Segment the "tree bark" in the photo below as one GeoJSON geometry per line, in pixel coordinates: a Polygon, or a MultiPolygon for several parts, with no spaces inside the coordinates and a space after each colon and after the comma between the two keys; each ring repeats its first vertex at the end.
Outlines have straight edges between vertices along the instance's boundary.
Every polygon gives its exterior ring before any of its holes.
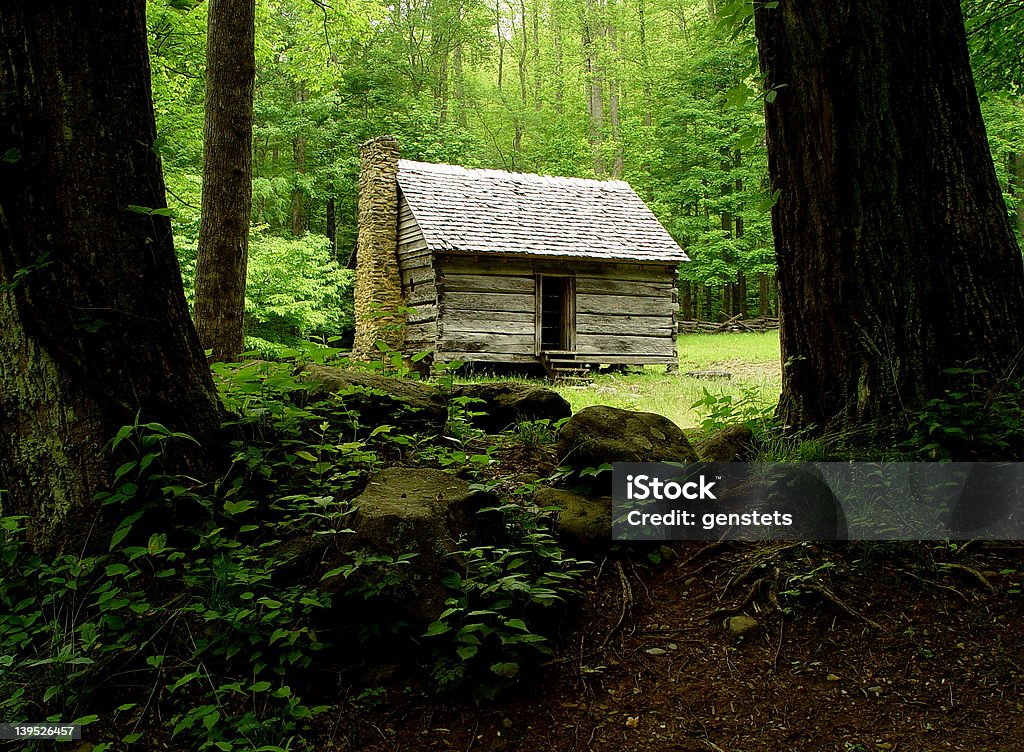
{"type": "MultiPolygon", "coordinates": [[[[8,158],[0,163],[0,489],[0,515],[28,515],[32,541],[39,549],[80,549],[97,514],[94,494],[110,487],[113,468],[123,460],[103,447],[123,425],[154,420],[206,443],[219,426],[220,410],[208,368],[188,312],[173,246],[159,159],[154,152],[155,128],[150,87],[144,1],[87,3],[7,3],[0,5],[0,150],[8,158]]],[[[176,442],[170,446],[170,468],[205,473],[204,449],[176,442]]]]}
{"type": "Polygon", "coordinates": [[[1024,335],[1024,271],[996,178],[968,58],[963,19],[957,0],[784,0],[772,9],[759,4],[755,18],[761,68],[774,99],[765,106],[771,187],[782,192],[772,211],[782,315],[783,392],[778,412],[789,425],[845,430],[870,424],[898,427],[905,411],[941,395],[954,378],[945,369],[966,364],[985,370],[988,381],[1019,372],[1024,335]]]}
{"type": "Polygon", "coordinates": [[[646,24],[646,0],[638,0],[637,10],[638,18],[638,29],[640,64],[640,73],[642,80],[643,114],[643,124],[649,128],[652,124],[652,109],[651,78],[649,70],[646,24]]]}
{"type": "Polygon", "coordinates": [[[620,104],[620,93],[621,85],[618,72],[619,68],[618,30],[616,25],[614,0],[608,0],[607,10],[607,17],[605,22],[604,33],[608,40],[609,53],[612,61],[612,72],[608,79],[609,101],[609,114],[610,136],[615,149],[612,157],[611,176],[616,179],[621,179],[624,169],[624,149],[621,131],[620,104]]]}
{"type": "Polygon", "coordinates": [[[215,361],[234,361],[242,352],[249,230],[252,207],[252,162],[253,96],[255,77],[255,0],[210,0],[208,12],[202,208],[195,285],[195,320],[201,343],[215,361]]]}
{"type": "Polygon", "coordinates": [[[553,40],[554,64],[555,112],[561,115],[564,111],[564,98],[565,78],[563,60],[563,36],[560,16],[554,19],[553,40]]]}
{"type": "Polygon", "coordinates": [[[736,305],[733,312],[734,315],[738,314],[744,319],[748,317],[747,296],[747,279],[744,272],[741,270],[737,272],[736,295],[736,305]]]}

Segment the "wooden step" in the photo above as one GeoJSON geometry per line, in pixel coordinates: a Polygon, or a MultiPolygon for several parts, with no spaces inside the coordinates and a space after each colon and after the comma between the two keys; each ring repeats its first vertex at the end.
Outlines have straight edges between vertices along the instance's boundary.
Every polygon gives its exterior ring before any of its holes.
{"type": "Polygon", "coordinates": [[[560,383],[587,384],[591,383],[590,372],[583,362],[576,360],[576,353],[569,351],[544,351],[541,355],[541,361],[549,377],[552,381],[560,383]]]}

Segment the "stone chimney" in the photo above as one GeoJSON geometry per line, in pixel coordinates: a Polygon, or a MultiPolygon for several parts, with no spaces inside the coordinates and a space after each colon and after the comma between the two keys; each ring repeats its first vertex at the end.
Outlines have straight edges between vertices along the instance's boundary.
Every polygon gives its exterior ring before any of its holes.
{"type": "Polygon", "coordinates": [[[379,136],[361,145],[358,208],[358,231],[354,296],[355,334],[352,356],[354,360],[371,360],[381,357],[375,342],[383,341],[393,350],[401,350],[405,335],[405,314],[400,311],[404,305],[397,253],[398,211],[398,188],[397,179],[399,147],[393,136],[379,136]]]}

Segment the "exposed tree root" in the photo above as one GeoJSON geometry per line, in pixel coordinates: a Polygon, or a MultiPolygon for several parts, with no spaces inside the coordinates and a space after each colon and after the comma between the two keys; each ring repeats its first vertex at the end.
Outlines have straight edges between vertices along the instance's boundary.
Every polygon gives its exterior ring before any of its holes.
{"type": "Polygon", "coordinates": [[[816,592],[850,616],[861,621],[871,627],[882,631],[881,625],[857,611],[840,598],[830,589],[826,586],[819,583],[806,583],[805,587],[816,592]]]}
{"type": "Polygon", "coordinates": [[[770,582],[770,578],[764,577],[755,581],[748,589],[746,593],[741,600],[731,606],[716,609],[708,614],[706,618],[710,620],[715,620],[727,616],[738,614],[748,606],[754,599],[762,587],[770,582]]]}
{"type": "Polygon", "coordinates": [[[622,603],[619,619],[606,636],[601,644],[601,649],[605,648],[613,635],[620,629],[633,605],[633,596],[631,587],[624,569],[620,561],[615,562],[618,573],[621,587],[622,603]]]}
{"type": "Polygon", "coordinates": [[[948,590],[966,602],[970,602],[969,598],[957,589],[951,586],[944,585],[929,579],[921,577],[909,570],[905,569],[901,569],[900,572],[927,585],[941,589],[948,590]]]}
{"type": "Polygon", "coordinates": [[[959,572],[971,576],[987,590],[991,593],[997,592],[996,587],[979,571],[971,567],[954,563],[942,562],[937,565],[940,569],[949,572],[959,572]]]}

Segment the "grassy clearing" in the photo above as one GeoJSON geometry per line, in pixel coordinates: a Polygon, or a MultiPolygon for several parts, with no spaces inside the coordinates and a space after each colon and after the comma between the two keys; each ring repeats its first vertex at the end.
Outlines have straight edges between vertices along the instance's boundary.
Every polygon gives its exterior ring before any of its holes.
{"type": "Polygon", "coordinates": [[[769,405],[777,401],[781,382],[778,332],[682,335],[679,340],[680,368],[678,373],[666,375],[664,367],[649,367],[636,373],[599,375],[587,386],[556,386],[557,390],[567,398],[575,411],[588,406],[602,404],[663,414],[685,429],[698,426],[706,415],[691,406],[703,397],[705,390],[716,396],[732,395],[735,401],[749,395],[758,404],[769,405]],[[723,370],[733,374],[732,378],[709,380],[687,376],[685,372],[695,370],[723,370]]]}
{"type": "Polygon", "coordinates": [[[748,397],[761,406],[774,404],[779,397],[781,378],[778,332],[681,335],[679,339],[680,369],[678,373],[666,374],[663,366],[651,367],[626,374],[597,374],[591,384],[583,386],[559,385],[555,387],[570,403],[574,411],[593,405],[607,405],[662,414],[684,428],[696,428],[706,416],[706,412],[692,407],[707,391],[716,396],[732,395],[735,401],[748,397]],[[688,370],[724,370],[733,374],[731,379],[704,380],[685,375],[688,370]]]}

